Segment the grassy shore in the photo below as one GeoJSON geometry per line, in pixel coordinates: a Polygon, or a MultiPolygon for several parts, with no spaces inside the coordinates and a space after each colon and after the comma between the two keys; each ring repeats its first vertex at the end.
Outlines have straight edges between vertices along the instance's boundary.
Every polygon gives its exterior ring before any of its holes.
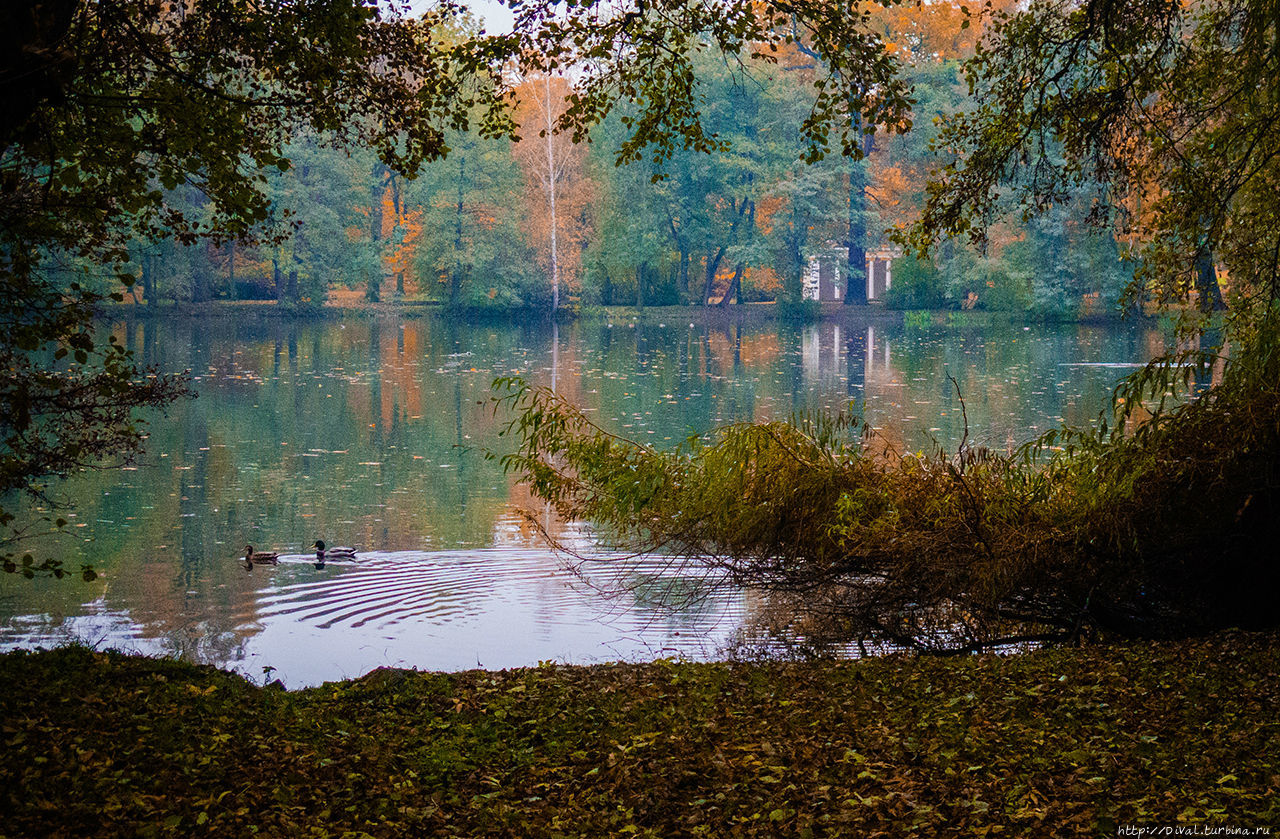
{"type": "Polygon", "coordinates": [[[934,659],[897,657],[839,664],[648,664],[435,674],[380,670],[361,679],[295,692],[260,687],[215,669],[74,648],[0,656],[0,836],[726,836],[1113,836],[1124,826],[1280,827],[1280,635],[1229,634],[1196,641],[1047,650],[1017,656],[934,659]]]}
{"type": "MultiPolygon", "coordinates": [[[[228,317],[297,320],[356,320],[374,318],[432,318],[453,319],[463,322],[549,322],[549,313],[539,310],[472,310],[452,313],[437,301],[410,299],[372,303],[347,296],[334,298],[315,308],[297,308],[279,305],[274,301],[213,301],[197,304],[168,302],[156,308],[131,303],[102,305],[102,314],[112,318],[190,317],[199,318],[228,317]]],[[[673,326],[690,324],[707,325],[734,324],[755,325],[778,322],[797,322],[771,302],[735,304],[726,307],[678,305],[637,307],[631,306],[588,306],[561,312],[563,321],[638,323],[673,326]]],[[[848,306],[827,302],[813,310],[814,319],[844,323],[900,324],[909,317],[918,325],[976,327],[1012,323],[1042,323],[1047,319],[1030,313],[999,311],[921,310],[905,311],[874,304],[867,306],[848,306]]],[[[1059,319],[1054,322],[1113,323],[1119,320],[1104,313],[1087,313],[1059,319]]]]}

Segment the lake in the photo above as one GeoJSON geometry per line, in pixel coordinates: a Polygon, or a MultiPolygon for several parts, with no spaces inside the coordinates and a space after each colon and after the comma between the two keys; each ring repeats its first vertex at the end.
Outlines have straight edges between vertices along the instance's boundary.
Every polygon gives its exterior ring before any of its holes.
{"type": "MultiPolygon", "coordinates": [[[[446,670],[642,659],[673,655],[702,658],[721,656],[755,604],[750,592],[703,591],[683,609],[667,609],[665,592],[699,592],[696,580],[667,579],[660,560],[603,563],[576,574],[542,544],[526,517],[546,512],[484,452],[506,450],[490,397],[494,377],[516,374],[568,396],[610,431],[657,446],[673,445],[723,424],[856,406],[886,439],[905,450],[957,445],[966,427],[952,375],[964,397],[970,442],[1006,449],[1062,422],[1089,424],[1107,404],[1115,380],[1165,347],[1165,333],[1148,325],[1058,325],[907,328],[893,313],[800,326],[702,320],[699,313],[666,322],[591,321],[562,325],[461,325],[430,318],[291,321],[263,317],[138,320],[110,327],[143,363],[169,371],[190,370],[197,396],[152,419],[146,457],[134,468],[85,474],[57,490],[76,503],[65,532],[36,544],[38,553],[56,555],[74,569],[91,562],[101,575],[94,583],[0,577],[0,648],[57,644],[72,638],[97,646],[180,656],[296,687],[356,676],[384,665],[446,670]],[[317,539],[360,549],[358,561],[315,568],[306,548],[317,539]],[[246,569],[237,560],[246,544],[285,553],[279,565],[246,569]]],[[[589,549],[591,537],[582,528],[562,535],[589,549]]]]}

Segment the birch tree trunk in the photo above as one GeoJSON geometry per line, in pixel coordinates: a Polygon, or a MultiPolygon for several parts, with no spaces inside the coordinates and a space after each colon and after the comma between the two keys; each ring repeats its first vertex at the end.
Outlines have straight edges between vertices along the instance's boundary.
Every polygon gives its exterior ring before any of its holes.
{"type": "Polygon", "coordinates": [[[552,310],[553,314],[559,309],[559,268],[557,244],[557,233],[558,223],[556,206],[557,178],[557,169],[552,139],[553,133],[552,104],[550,82],[550,74],[544,75],[545,99],[542,104],[545,120],[546,159],[547,173],[547,188],[550,218],[550,248],[552,275],[552,310]]]}

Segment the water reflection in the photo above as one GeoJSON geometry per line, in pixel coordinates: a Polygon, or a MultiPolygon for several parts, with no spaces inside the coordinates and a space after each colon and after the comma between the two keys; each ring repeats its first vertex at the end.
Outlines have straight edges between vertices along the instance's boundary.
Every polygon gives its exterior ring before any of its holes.
{"type": "Polygon", "coordinates": [[[741,324],[596,322],[548,326],[464,326],[427,319],[300,323],[267,318],[145,321],[118,324],[115,334],[144,361],[167,370],[191,369],[199,396],[153,422],[147,463],[131,471],[87,475],[63,488],[79,505],[56,549],[67,563],[92,562],[104,576],[91,585],[0,580],[0,644],[10,646],[70,635],[247,668],[270,664],[296,684],[356,674],[389,661],[433,668],[528,665],[547,658],[639,657],[666,650],[709,655],[752,606],[746,597],[715,600],[678,618],[661,609],[662,574],[627,588],[634,595],[602,603],[589,582],[564,572],[517,510],[543,510],[483,452],[504,446],[489,398],[493,377],[517,374],[554,387],[609,430],[655,446],[673,445],[724,423],[782,417],[803,409],[841,410],[852,400],[891,445],[905,449],[957,444],[966,429],[952,375],[964,397],[971,441],[1005,448],[1064,420],[1087,423],[1104,406],[1117,375],[1163,348],[1163,334],[1150,330],[1093,326],[910,330],[890,322],[826,322],[801,328],[741,324]],[[358,546],[369,561],[315,569],[309,556],[249,575],[234,561],[243,544],[300,554],[316,539],[358,546]]]}

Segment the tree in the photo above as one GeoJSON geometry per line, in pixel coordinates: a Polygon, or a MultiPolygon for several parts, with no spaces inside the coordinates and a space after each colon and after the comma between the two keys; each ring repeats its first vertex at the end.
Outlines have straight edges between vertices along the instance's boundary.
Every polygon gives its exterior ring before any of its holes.
{"type": "MultiPolygon", "coordinates": [[[[185,391],[179,379],[146,375],[121,348],[94,339],[91,319],[100,296],[67,268],[134,281],[128,246],[140,238],[190,244],[271,237],[265,169],[288,169],[283,146],[302,127],[336,140],[371,144],[387,166],[405,172],[445,152],[444,127],[467,125],[470,107],[492,105],[482,119],[492,134],[511,130],[486,64],[432,39],[433,28],[454,12],[444,7],[414,21],[359,2],[318,3],[290,0],[258,5],[229,0],[157,5],[147,0],[52,0],[38,4],[8,4],[0,14],[0,102],[5,118],[0,128],[0,491],[9,507],[14,493],[42,494],[46,479],[137,452],[143,432],[131,409],[164,404],[185,391]],[[194,188],[201,196],[198,213],[169,199],[180,184],[194,188]]],[[[11,524],[14,514],[4,508],[0,524],[11,524]]]]}
{"type": "Polygon", "coordinates": [[[417,177],[405,185],[403,199],[408,207],[419,212],[423,231],[415,251],[414,265],[425,284],[438,288],[440,300],[453,312],[509,311],[549,303],[550,296],[545,275],[533,268],[537,261],[524,229],[524,208],[519,199],[524,191],[524,179],[512,151],[513,142],[505,138],[482,138],[470,133],[449,133],[450,157],[423,166],[417,177]]]}
{"type": "MultiPolygon", "coordinates": [[[[299,309],[319,308],[330,286],[340,280],[350,284],[382,278],[381,242],[374,238],[371,230],[380,223],[364,216],[365,209],[372,218],[383,202],[371,203],[371,197],[383,198],[372,185],[370,173],[375,170],[374,156],[365,150],[346,151],[330,147],[318,138],[301,133],[283,149],[291,162],[287,171],[269,170],[266,193],[270,200],[272,216],[286,221],[288,234],[277,242],[266,242],[256,252],[242,247],[250,256],[257,255],[263,279],[271,278],[270,287],[277,302],[299,309]]],[[[383,172],[376,183],[385,185],[388,176],[383,172]]]]}
{"type": "Polygon", "coordinates": [[[583,242],[587,237],[581,227],[589,200],[590,186],[584,174],[585,149],[557,130],[570,86],[564,78],[543,73],[522,79],[515,92],[519,102],[516,115],[521,140],[513,146],[513,152],[530,185],[529,191],[543,207],[531,204],[528,220],[534,242],[545,252],[551,289],[551,309],[553,313],[561,307],[563,281],[571,279],[577,285],[583,242]]]}
{"type": "Polygon", "coordinates": [[[1280,170],[1280,97],[1278,31],[1271,5],[1260,0],[1208,0],[1186,4],[1160,0],[1123,4],[1091,0],[1082,4],[1035,3],[1023,13],[997,15],[992,39],[966,67],[977,106],[969,113],[948,119],[938,145],[954,153],[933,182],[914,240],[923,245],[942,236],[967,234],[980,243],[988,223],[1011,205],[1028,217],[1070,199],[1074,189],[1090,181],[1105,186],[1106,200],[1095,203],[1094,222],[1109,226],[1115,218],[1117,237],[1137,244],[1140,269],[1131,297],[1145,292],[1165,301],[1183,300],[1193,293],[1203,309],[1218,307],[1217,265],[1229,272],[1236,313],[1252,318],[1272,304],[1280,290],[1280,224],[1275,211],[1274,185],[1280,170]]]}
{"type": "Polygon", "coordinates": [[[1222,359],[1213,352],[1189,351],[1154,360],[1117,389],[1113,409],[1094,428],[1054,430],[1007,456],[962,443],[957,451],[904,455],[885,445],[854,416],[732,426],[675,451],[661,451],[608,434],[556,395],[510,379],[497,382],[518,414],[510,427],[519,445],[505,460],[567,519],[590,519],[631,550],[658,550],[715,580],[798,595],[802,607],[828,617],[834,638],[941,653],[969,652],[1002,645],[1073,640],[1098,631],[1133,637],[1194,634],[1227,626],[1275,627],[1280,578],[1273,547],[1280,538],[1280,226],[1275,190],[1280,171],[1280,26],[1271,2],[1236,0],[1113,2],[1031,3],[1021,12],[996,11],[986,40],[964,67],[975,100],[969,112],[945,116],[938,144],[950,157],[930,178],[924,212],[909,238],[921,253],[948,236],[968,235],[981,254],[989,230],[1012,209],[1040,221],[1034,235],[1061,245],[1073,226],[1060,210],[1092,190],[1087,220],[1137,243],[1141,259],[1136,290],[1213,308],[1219,264],[1228,270],[1232,350],[1219,384],[1194,399],[1169,400],[1191,384],[1197,367],[1222,359]]]}
{"type": "MultiPolygon", "coordinates": [[[[373,147],[387,170],[408,175],[447,152],[447,131],[466,131],[475,121],[486,137],[514,134],[502,69],[514,63],[525,74],[573,68],[580,79],[557,126],[580,140],[621,101],[637,102],[617,159],[634,160],[649,151],[663,161],[678,147],[712,150],[720,141],[699,122],[699,84],[691,69],[692,56],[710,45],[734,55],[747,50],[765,61],[797,31],[804,31],[831,70],[827,85],[817,86],[805,129],[810,155],[820,156],[834,135],[846,153],[858,145],[851,137],[852,108],[868,124],[892,124],[906,106],[906,92],[862,11],[837,4],[763,5],[744,0],[709,7],[675,0],[612,11],[595,2],[565,7],[547,0],[519,6],[516,34],[488,38],[466,30],[460,8],[446,1],[415,20],[356,0],[275,0],[264,5],[222,0],[157,5],[149,0],[51,0],[38,4],[9,4],[0,15],[0,104],[7,118],[0,128],[0,302],[0,404],[7,490],[35,489],[42,478],[61,473],[46,452],[63,448],[66,426],[47,422],[47,443],[32,450],[32,424],[46,421],[41,408],[102,374],[107,382],[129,382],[117,395],[141,405],[164,402],[180,390],[171,379],[147,379],[128,360],[93,342],[89,325],[97,294],[55,271],[68,258],[129,284],[138,272],[155,289],[151,260],[131,264],[128,246],[140,239],[172,242],[186,248],[206,239],[217,249],[236,239],[248,247],[284,233],[272,220],[264,170],[289,168],[284,146],[299,130],[373,147]],[[44,355],[75,359],[36,389],[29,384],[44,355]],[[199,212],[190,212],[168,199],[180,185],[200,193],[199,212]],[[846,93],[876,89],[877,97],[855,102],[846,93]]],[[[83,405],[59,404],[59,413],[81,416],[87,435],[116,436],[99,454],[134,451],[141,433],[83,405]]],[[[206,274],[197,271],[193,297],[204,297],[206,274]]]]}

